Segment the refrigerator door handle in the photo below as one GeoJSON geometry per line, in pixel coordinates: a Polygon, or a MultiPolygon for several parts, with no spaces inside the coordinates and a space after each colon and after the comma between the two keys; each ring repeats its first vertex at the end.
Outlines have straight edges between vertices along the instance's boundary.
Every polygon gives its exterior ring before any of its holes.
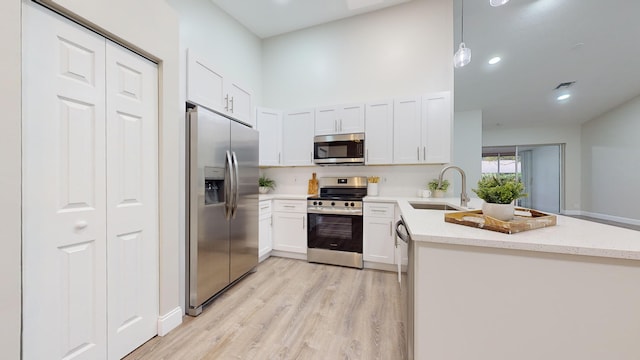
{"type": "Polygon", "coordinates": [[[236,217],[237,207],[238,207],[239,187],[239,177],[238,162],[237,157],[235,152],[232,152],[232,156],[233,170],[234,181],[232,185],[236,186],[232,189],[233,195],[233,201],[231,209],[231,217],[234,218],[236,217]]]}
{"type": "Polygon", "coordinates": [[[227,149],[226,153],[225,180],[225,216],[226,220],[229,220],[232,214],[233,198],[233,192],[235,188],[234,181],[232,159],[231,153],[227,149]]]}

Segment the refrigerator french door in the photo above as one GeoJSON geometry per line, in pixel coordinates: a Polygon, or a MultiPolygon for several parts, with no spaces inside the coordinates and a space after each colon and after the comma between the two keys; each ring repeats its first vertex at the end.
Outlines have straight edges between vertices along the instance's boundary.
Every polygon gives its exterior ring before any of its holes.
{"type": "Polygon", "coordinates": [[[191,107],[187,113],[187,210],[187,314],[194,316],[200,314],[206,302],[256,267],[258,260],[258,131],[202,107],[191,107]]]}

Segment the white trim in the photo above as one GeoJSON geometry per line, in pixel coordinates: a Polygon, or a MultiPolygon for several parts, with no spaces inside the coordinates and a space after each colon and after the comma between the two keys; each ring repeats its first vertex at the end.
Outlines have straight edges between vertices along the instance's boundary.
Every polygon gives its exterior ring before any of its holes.
{"type": "Polygon", "coordinates": [[[580,210],[564,210],[560,212],[562,215],[573,216],[578,216],[583,215],[582,211],[580,210]]]}
{"type": "Polygon", "coordinates": [[[380,263],[367,261],[364,261],[364,268],[367,269],[371,269],[384,271],[393,272],[397,272],[397,265],[393,264],[380,263]]]}
{"type": "Polygon", "coordinates": [[[259,257],[259,263],[260,263],[267,259],[272,255],[272,251],[268,251],[268,252],[260,256],[259,257]]]}
{"type": "Polygon", "coordinates": [[[604,214],[581,211],[581,215],[595,218],[605,220],[617,222],[627,224],[640,226],[640,219],[637,219],[627,218],[615,216],[604,214]]]}
{"type": "Polygon", "coordinates": [[[159,336],[164,336],[177,327],[182,323],[182,319],[184,312],[180,306],[178,306],[166,314],[159,316],[158,320],[158,324],[157,328],[159,336]]]}

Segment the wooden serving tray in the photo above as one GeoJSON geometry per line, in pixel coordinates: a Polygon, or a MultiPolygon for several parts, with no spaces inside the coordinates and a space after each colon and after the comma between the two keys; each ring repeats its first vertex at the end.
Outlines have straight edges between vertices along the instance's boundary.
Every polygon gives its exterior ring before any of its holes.
{"type": "Polygon", "coordinates": [[[521,232],[529,230],[547,227],[556,225],[556,216],[535,210],[522,208],[515,208],[516,215],[513,220],[507,221],[499,220],[489,216],[483,215],[482,210],[478,210],[457,212],[445,213],[445,220],[446,222],[495,231],[510,234],[521,232]]]}

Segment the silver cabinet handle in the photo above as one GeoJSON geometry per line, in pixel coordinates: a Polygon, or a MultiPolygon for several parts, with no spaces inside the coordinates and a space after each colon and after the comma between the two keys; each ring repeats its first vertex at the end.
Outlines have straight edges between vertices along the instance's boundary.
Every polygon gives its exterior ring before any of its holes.
{"type": "Polygon", "coordinates": [[[226,94],[225,99],[225,111],[229,111],[229,96],[230,95],[226,94]]]}
{"type": "Polygon", "coordinates": [[[313,152],[310,152],[310,163],[313,164],[313,152]]]}
{"type": "Polygon", "coordinates": [[[419,145],[417,148],[417,157],[418,159],[416,160],[420,160],[419,145]]]}
{"type": "Polygon", "coordinates": [[[259,208],[261,209],[259,210],[267,209],[270,207],[268,206],[264,206],[259,208]]]}
{"type": "Polygon", "coordinates": [[[305,227],[306,221],[306,216],[303,215],[302,219],[303,219],[302,228],[303,230],[307,227],[305,227]]]}
{"type": "Polygon", "coordinates": [[[232,113],[234,113],[234,97],[232,96],[230,100],[230,110],[228,110],[232,113]]]}
{"type": "Polygon", "coordinates": [[[366,152],[366,161],[369,162],[369,149],[367,149],[366,152]]]}
{"type": "MultiPolygon", "coordinates": [[[[389,224],[389,236],[393,236],[392,225],[393,227],[393,221],[390,221],[389,224]]],[[[397,247],[397,244],[396,245],[397,247]]]]}
{"type": "Polygon", "coordinates": [[[423,149],[423,160],[426,160],[426,146],[424,146],[423,149]]]}
{"type": "Polygon", "coordinates": [[[278,155],[278,164],[281,164],[281,152],[279,152],[278,155]]]}
{"type": "Polygon", "coordinates": [[[340,119],[339,122],[339,130],[341,133],[343,128],[342,124],[343,126],[342,122],[342,119],[340,119]]]}
{"type": "Polygon", "coordinates": [[[288,208],[295,208],[295,205],[283,205],[283,207],[288,208]]]}

